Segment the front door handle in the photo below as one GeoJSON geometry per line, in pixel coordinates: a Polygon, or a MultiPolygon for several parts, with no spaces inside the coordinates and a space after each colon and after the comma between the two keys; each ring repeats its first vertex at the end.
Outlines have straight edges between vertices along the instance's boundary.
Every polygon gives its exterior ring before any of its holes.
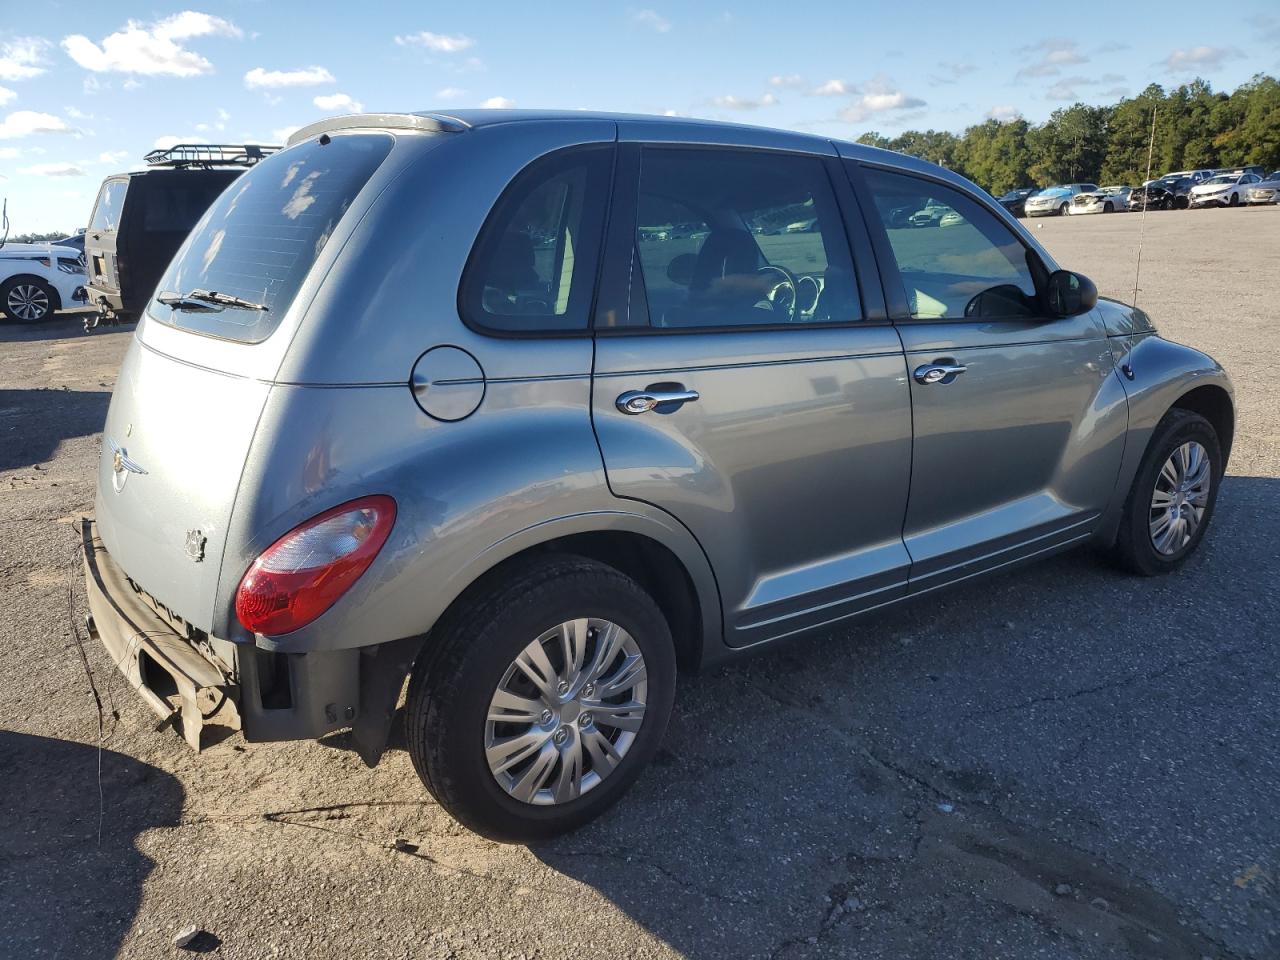
{"type": "Polygon", "coordinates": [[[622,393],[616,400],[616,407],[625,414],[636,415],[651,411],[663,404],[676,404],[700,400],[700,394],[695,390],[688,390],[681,387],[662,389],[652,387],[644,390],[633,390],[622,393]]]}
{"type": "Polygon", "coordinates": [[[919,366],[913,371],[913,376],[917,383],[924,385],[937,384],[949,384],[968,369],[966,365],[950,361],[941,361],[919,366]]]}

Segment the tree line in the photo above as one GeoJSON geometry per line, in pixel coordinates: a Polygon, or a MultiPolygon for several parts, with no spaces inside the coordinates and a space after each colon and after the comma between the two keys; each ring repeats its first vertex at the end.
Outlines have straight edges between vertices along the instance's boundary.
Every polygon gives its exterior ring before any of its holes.
{"type": "Polygon", "coordinates": [[[1156,117],[1151,169],[1153,178],[1171,170],[1229,167],[1260,163],[1268,173],[1280,167],[1280,80],[1260,73],[1231,93],[1216,92],[1202,78],[1168,91],[1153,83],[1136,96],[1105,107],[1079,103],[1055,110],[1046,122],[1036,126],[1020,118],[1007,121],[989,120],[967,128],[959,135],[946,131],[907,131],[892,139],[871,131],[858,138],[858,142],[906,153],[952,169],[996,195],[1020,187],[1072,182],[1139,185],[1146,178],[1153,109],[1156,117]]]}

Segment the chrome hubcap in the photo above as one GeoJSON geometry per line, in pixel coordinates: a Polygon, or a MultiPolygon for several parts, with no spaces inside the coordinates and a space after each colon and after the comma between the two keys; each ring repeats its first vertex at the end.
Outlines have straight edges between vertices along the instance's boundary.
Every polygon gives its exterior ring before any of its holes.
{"type": "Polygon", "coordinates": [[[1175,554],[1189,543],[1201,523],[1208,503],[1212,479],[1211,463],[1204,447],[1196,441],[1188,441],[1175,449],[1166,461],[1157,477],[1150,506],[1149,525],[1151,540],[1156,550],[1166,556],[1175,554]]]}
{"type": "Polygon", "coordinates": [[[38,286],[31,284],[18,284],[10,290],[6,303],[7,311],[22,320],[28,321],[41,319],[49,310],[50,302],[46,293],[38,286]]]}
{"type": "Polygon", "coordinates": [[[549,805],[569,802],[596,787],[617,768],[632,746],[643,722],[647,697],[647,677],[644,658],[633,637],[615,623],[595,618],[582,618],[560,624],[528,644],[506,670],[490,702],[485,728],[484,747],[489,768],[496,781],[511,797],[530,804],[549,805]]]}

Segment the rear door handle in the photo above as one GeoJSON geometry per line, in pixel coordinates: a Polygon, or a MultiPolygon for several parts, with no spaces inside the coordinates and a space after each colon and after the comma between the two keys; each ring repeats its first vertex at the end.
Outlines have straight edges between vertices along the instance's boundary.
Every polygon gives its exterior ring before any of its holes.
{"type": "Polygon", "coordinates": [[[941,361],[919,366],[913,371],[913,376],[917,383],[924,385],[937,384],[949,384],[967,370],[968,366],[950,361],[941,361]]]}
{"type": "Polygon", "coordinates": [[[663,389],[648,388],[644,390],[633,390],[622,393],[616,400],[616,406],[622,412],[629,415],[637,415],[651,411],[663,404],[678,404],[700,400],[700,394],[695,390],[681,388],[663,389]]]}

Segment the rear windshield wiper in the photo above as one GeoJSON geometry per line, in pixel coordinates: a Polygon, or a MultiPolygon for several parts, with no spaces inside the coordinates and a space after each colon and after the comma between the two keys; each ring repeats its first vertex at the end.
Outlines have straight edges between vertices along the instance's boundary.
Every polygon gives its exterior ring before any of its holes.
{"type": "Polygon", "coordinates": [[[236,308],[266,312],[269,308],[265,305],[232,295],[198,288],[184,295],[170,292],[163,292],[156,297],[157,301],[176,310],[184,310],[196,312],[215,312],[219,308],[228,306],[236,308]]]}

